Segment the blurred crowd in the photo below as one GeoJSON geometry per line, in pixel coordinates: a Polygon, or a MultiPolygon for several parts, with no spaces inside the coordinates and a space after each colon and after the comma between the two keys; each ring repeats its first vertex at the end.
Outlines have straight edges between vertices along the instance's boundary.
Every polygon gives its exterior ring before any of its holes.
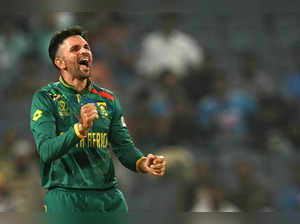
{"type": "Polygon", "coordinates": [[[0,98],[2,107],[0,111],[0,211],[39,211],[43,203],[45,191],[41,189],[39,175],[39,160],[29,126],[31,100],[34,91],[50,82],[57,81],[59,75],[48,57],[48,44],[53,33],[60,29],[74,25],[80,25],[88,31],[94,57],[92,79],[95,83],[116,93],[123,107],[127,125],[136,144],[144,153],[157,153],[166,156],[168,168],[165,178],[156,178],[133,173],[127,170],[116,160],[116,168],[120,187],[128,201],[130,211],[145,210],[206,212],[211,211],[300,211],[300,36],[290,38],[290,33],[298,33],[298,26],[290,22],[300,18],[300,14],[275,14],[261,15],[259,22],[251,17],[244,21],[240,18],[220,17],[202,18],[198,15],[179,13],[156,13],[136,14],[111,12],[99,13],[61,13],[24,15],[20,14],[7,15],[1,14],[0,35],[0,98]]]}

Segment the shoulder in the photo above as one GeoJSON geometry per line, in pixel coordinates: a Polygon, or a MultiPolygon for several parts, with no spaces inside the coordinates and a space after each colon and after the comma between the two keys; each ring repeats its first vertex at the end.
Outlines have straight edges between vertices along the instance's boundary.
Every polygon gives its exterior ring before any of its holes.
{"type": "Polygon", "coordinates": [[[196,49],[200,48],[200,46],[196,40],[194,39],[188,34],[178,30],[174,31],[174,36],[173,34],[174,40],[175,40],[179,43],[185,46],[188,46],[194,48],[198,48],[196,49]]]}
{"type": "Polygon", "coordinates": [[[99,94],[100,96],[111,100],[114,101],[116,99],[116,95],[111,91],[102,87],[100,87],[96,85],[93,84],[92,89],[90,90],[91,92],[99,94]]]}
{"type": "Polygon", "coordinates": [[[102,91],[108,93],[112,95],[116,95],[113,93],[113,91],[107,89],[102,87],[100,87],[97,85],[93,84],[93,86],[92,87],[98,91],[102,91]]]}
{"type": "Polygon", "coordinates": [[[44,99],[49,98],[49,99],[56,95],[58,82],[53,82],[41,88],[36,91],[35,92],[33,96],[34,100],[36,98],[42,99],[43,97],[44,99]]]}

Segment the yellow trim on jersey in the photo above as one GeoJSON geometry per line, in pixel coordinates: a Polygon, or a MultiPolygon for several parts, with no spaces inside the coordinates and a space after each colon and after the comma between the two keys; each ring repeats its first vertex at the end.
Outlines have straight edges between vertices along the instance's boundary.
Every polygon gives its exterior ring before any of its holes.
{"type": "Polygon", "coordinates": [[[80,104],[80,94],[76,94],[78,104],[79,102],[80,104]]]}
{"type": "MultiPolygon", "coordinates": [[[[61,82],[65,87],[70,88],[74,90],[76,90],[74,86],[67,83],[65,81],[61,75],[59,78],[59,82],[61,82]]],[[[90,91],[92,88],[93,83],[92,82],[89,78],[88,80],[88,85],[87,83],[88,87],[87,85],[88,88],[86,88],[90,91]]]]}
{"type": "Polygon", "coordinates": [[[146,172],[141,170],[140,167],[141,162],[147,159],[145,158],[147,157],[141,157],[138,161],[137,159],[136,166],[136,171],[140,173],[146,173],[146,172]]]}
{"type": "Polygon", "coordinates": [[[48,212],[47,205],[42,205],[42,207],[45,213],[47,213],[48,212]]]}
{"type": "Polygon", "coordinates": [[[74,129],[77,136],[82,139],[86,137],[86,136],[80,134],[79,129],[79,123],[77,123],[74,125],[74,129]]]}

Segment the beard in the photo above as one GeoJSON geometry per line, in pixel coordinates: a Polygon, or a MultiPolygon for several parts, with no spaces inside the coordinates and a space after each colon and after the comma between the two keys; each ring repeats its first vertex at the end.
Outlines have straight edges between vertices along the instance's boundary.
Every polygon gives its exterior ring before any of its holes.
{"type": "Polygon", "coordinates": [[[78,72],[74,74],[74,77],[80,80],[82,80],[90,78],[91,74],[89,70],[87,73],[84,73],[79,70],[78,72]]]}
{"type": "Polygon", "coordinates": [[[85,68],[85,69],[81,67],[82,66],[78,64],[74,65],[75,64],[67,66],[67,70],[72,74],[74,78],[81,80],[82,80],[90,78],[91,74],[91,68],[85,68]]]}

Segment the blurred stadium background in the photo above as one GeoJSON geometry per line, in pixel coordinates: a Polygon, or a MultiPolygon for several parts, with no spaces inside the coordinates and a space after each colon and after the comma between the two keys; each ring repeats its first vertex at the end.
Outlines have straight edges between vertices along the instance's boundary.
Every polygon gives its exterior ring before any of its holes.
{"type": "Polygon", "coordinates": [[[237,7],[234,14],[229,10],[210,10],[201,12],[137,13],[122,12],[80,13],[63,12],[26,15],[14,13],[0,15],[0,95],[1,105],[0,116],[0,211],[40,211],[45,192],[40,188],[39,169],[39,160],[29,127],[29,117],[32,96],[35,90],[58,78],[58,73],[48,58],[48,45],[50,37],[57,30],[74,25],[80,25],[87,30],[94,55],[94,65],[92,79],[98,84],[113,91],[119,96],[130,132],[138,147],[146,154],[151,152],[164,155],[169,166],[165,178],[155,178],[132,173],[115,161],[120,187],[126,196],[130,211],[264,211],[300,211],[300,115],[300,11],[294,8],[281,9],[273,4],[263,4],[263,10],[249,8],[249,13],[240,13],[237,7]]]}

